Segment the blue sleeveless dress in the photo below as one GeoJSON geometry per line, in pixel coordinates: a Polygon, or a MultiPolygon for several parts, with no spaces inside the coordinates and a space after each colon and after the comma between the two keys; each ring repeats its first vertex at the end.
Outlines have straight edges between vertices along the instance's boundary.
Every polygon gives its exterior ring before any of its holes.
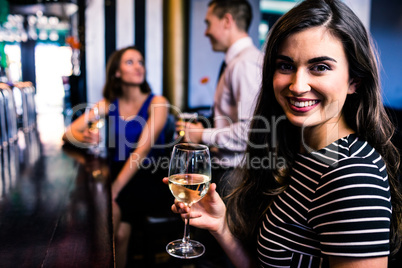
{"type": "MultiPolygon", "coordinates": [[[[109,126],[113,126],[113,136],[112,141],[109,141],[109,148],[111,149],[113,160],[117,162],[122,161],[126,161],[135,149],[143,129],[149,117],[148,110],[154,95],[155,94],[150,94],[144,103],[136,116],[128,120],[119,115],[119,105],[117,99],[113,102],[109,110],[109,126]]],[[[148,155],[148,159],[154,157],[158,157],[164,154],[163,148],[152,148],[148,155]]],[[[165,128],[164,128],[156,141],[156,145],[161,145],[165,144],[165,128]]]]}
{"type": "MultiPolygon", "coordinates": [[[[139,221],[142,215],[154,211],[169,209],[166,204],[170,205],[173,201],[173,197],[166,185],[162,183],[162,178],[168,175],[167,165],[170,151],[162,146],[167,141],[165,136],[167,126],[165,126],[147,157],[142,163],[133,162],[133,164],[139,164],[140,168],[118,195],[116,201],[121,210],[122,216],[122,221],[128,222],[132,224],[139,221]],[[149,195],[152,190],[151,199],[149,195]]],[[[112,180],[115,179],[131,154],[135,149],[142,131],[149,117],[148,110],[154,95],[151,93],[142,106],[137,115],[132,118],[122,118],[119,114],[118,99],[111,104],[108,115],[109,137],[108,142],[109,154],[108,152],[112,180]]]]}

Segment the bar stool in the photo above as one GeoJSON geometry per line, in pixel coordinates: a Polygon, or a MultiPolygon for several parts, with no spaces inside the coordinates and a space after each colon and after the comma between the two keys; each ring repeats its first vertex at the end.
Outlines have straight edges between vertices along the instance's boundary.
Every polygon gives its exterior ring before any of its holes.
{"type": "Polygon", "coordinates": [[[14,100],[16,112],[17,122],[17,130],[20,129],[22,129],[23,125],[23,112],[22,95],[21,91],[18,87],[14,86],[13,85],[12,89],[14,100]]]}
{"type": "Polygon", "coordinates": [[[2,124],[2,129],[6,128],[5,131],[6,137],[3,137],[2,162],[2,174],[4,181],[3,186],[5,191],[11,187],[14,183],[16,179],[16,157],[15,152],[17,137],[18,139],[16,124],[16,117],[14,101],[11,89],[7,84],[1,83],[0,86],[0,94],[2,98],[2,104],[1,111],[3,115],[2,124]],[[4,146],[4,142],[6,142],[8,146],[4,146]]]}
{"type": "Polygon", "coordinates": [[[3,166],[1,162],[2,155],[3,153],[2,154],[3,149],[1,145],[0,146],[0,201],[1,199],[5,193],[4,188],[4,183],[5,185],[4,181],[3,172],[4,172],[3,170],[3,166]]]}
{"type": "Polygon", "coordinates": [[[4,83],[3,85],[0,85],[0,89],[1,93],[3,96],[5,104],[6,120],[6,124],[8,140],[9,144],[16,142],[18,138],[17,127],[17,118],[15,105],[13,93],[10,87],[4,87],[4,83]]]}
{"type": "Polygon", "coordinates": [[[35,93],[35,88],[32,86],[24,88],[25,91],[27,91],[27,96],[28,114],[28,125],[30,129],[32,129],[36,127],[36,112],[35,97],[34,99],[35,93]]]}
{"type": "Polygon", "coordinates": [[[36,109],[34,97],[35,93],[35,89],[31,82],[20,82],[14,85],[16,90],[20,90],[13,95],[18,96],[18,101],[15,103],[21,103],[22,108],[22,115],[20,120],[21,122],[20,126],[24,132],[28,132],[36,127],[36,109]]]}
{"type": "Polygon", "coordinates": [[[10,184],[11,188],[15,186],[17,180],[19,175],[19,152],[18,135],[17,116],[15,100],[14,96],[13,91],[10,87],[2,90],[2,92],[6,102],[7,116],[7,128],[9,139],[8,149],[9,159],[10,184]]]}
{"type": "Polygon", "coordinates": [[[22,134],[18,142],[18,148],[14,148],[18,151],[16,155],[20,158],[21,162],[16,163],[22,165],[32,165],[39,159],[40,153],[40,144],[36,126],[36,109],[34,97],[35,93],[35,89],[31,82],[18,82],[13,85],[12,92],[14,103],[15,115],[17,134],[22,134]]]}
{"type": "MultiPolygon", "coordinates": [[[[3,133],[1,125],[2,118],[3,116],[1,112],[0,113],[0,198],[2,198],[5,193],[5,189],[4,187],[5,183],[3,174],[4,174],[3,157],[3,145],[2,141],[3,137],[3,133]]],[[[2,99],[0,96],[0,109],[1,111],[1,106],[3,102],[2,103],[2,99]]]]}
{"type": "Polygon", "coordinates": [[[7,112],[6,108],[6,104],[5,99],[3,95],[1,89],[0,91],[0,141],[3,148],[3,149],[7,147],[8,145],[8,141],[7,124],[6,120],[7,122],[6,112],[7,112]]]}
{"type": "Polygon", "coordinates": [[[161,252],[165,254],[168,258],[172,258],[165,252],[166,245],[171,241],[178,239],[182,236],[183,228],[184,227],[183,222],[178,214],[174,214],[170,209],[165,211],[161,211],[157,213],[151,213],[146,216],[144,225],[145,227],[144,233],[145,249],[144,255],[146,264],[150,267],[153,267],[158,264],[158,255],[161,255],[161,252]]]}
{"type": "Polygon", "coordinates": [[[3,94],[2,95],[0,91],[0,143],[2,148],[1,153],[1,157],[0,161],[2,166],[2,193],[4,193],[8,191],[10,183],[10,170],[8,148],[8,136],[6,124],[6,105],[5,100],[3,94]]]}

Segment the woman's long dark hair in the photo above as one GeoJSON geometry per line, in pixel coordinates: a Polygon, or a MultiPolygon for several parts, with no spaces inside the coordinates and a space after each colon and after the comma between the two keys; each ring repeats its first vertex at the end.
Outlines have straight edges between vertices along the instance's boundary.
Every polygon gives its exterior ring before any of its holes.
{"type": "Polygon", "coordinates": [[[381,100],[381,92],[376,53],[369,35],[359,19],[345,4],[338,0],[307,0],[302,2],[280,18],[273,27],[269,33],[266,45],[262,79],[262,88],[259,95],[253,119],[250,126],[249,142],[246,152],[248,162],[236,171],[234,178],[238,180],[238,186],[227,199],[227,219],[231,231],[248,249],[255,248],[257,233],[259,225],[274,196],[282,192],[288,185],[288,174],[293,164],[294,159],[299,150],[301,141],[300,130],[285,119],[283,110],[275,99],[273,87],[273,76],[276,68],[275,63],[278,50],[283,41],[292,34],[317,26],[325,27],[335,36],[341,40],[349,63],[349,76],[359,82],[356,94],[348,95],[342,111],[347,123],[356,133],[359,137],[365,140],[379,152],[386,163],[391,192],[393,208],[391,230],[391,241],[395,252],[400,246],[401,236],[402,199],[398,182],[399,153],[391,142],[394,128],[386,113],[381,100]],[[250,168],[248,164],[253,159],[267,159],[273,166],[269,168],[263,166],[250,168]],[[277,129],[271,128],[267,129],[267,120],[277,129]],[[261,134],[261,130],[267,130],[265,134],[261,134]]]}
{"type": "MultiPolygon", "coordinates": [[[[116,72],[119,70],[122,56],[127,50],[133,50],[138,51],[144,59],[143,53],[135,46],[129,46],[116,51],[110,56],[107,64],[106,71],[106,80],[105,84],[103,88],[103,94],[104,98],[110,102],[114,101],[115,99],[120,97],[123,95],[122,86],[122,81],[120,77],[116,77],[116,72]]],[[[149,85],[144,77],[144,82],[140,86],[141,92],[146,93],[152,92],[149,85]]]]}

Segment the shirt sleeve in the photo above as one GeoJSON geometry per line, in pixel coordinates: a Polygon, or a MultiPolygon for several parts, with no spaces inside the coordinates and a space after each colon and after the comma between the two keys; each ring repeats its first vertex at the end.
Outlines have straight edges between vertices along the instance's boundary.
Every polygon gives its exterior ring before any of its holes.
{"type": "Polygon", "coordinates": [[[204,129],[202,136],[202,142],[209,146],[213,146],[230,151],[235,152],[244,152],[246,148],[248,139],[249,120],[245,121],[234,123],[227,127],[218,129],[219,128],[212,128],[204,129]]]}
{"type": "Polygon", "coordinates": [[[330,167],[328,171],[323,174],[314,199],[312,203],[312,208],[309,212],[309,223],[316,231],[319,237],[323,254],[327,255],[347,257],[373,257],[389,255],[389,245],[391,210],[390,193],[387,173],[384,163],[381,159],[378,163],[373,163],[364,158],[353,157],[345,159],[330,167]]]}

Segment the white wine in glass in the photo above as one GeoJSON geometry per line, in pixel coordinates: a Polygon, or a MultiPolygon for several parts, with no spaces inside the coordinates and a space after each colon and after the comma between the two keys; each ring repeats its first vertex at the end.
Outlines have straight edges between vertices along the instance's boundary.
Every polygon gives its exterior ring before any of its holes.
{"type": "MultiPolygon", "coordinates": [[[[208,191],[210,185],[211,175],[211,164],[209,150],[207,146],[198,144],[182,143],[174,146],[169,167],[169,188],[174,196],[178,201],[182,202],[191,209],[192,205],[202,199],[208,191]]],[[[183,238],[171,242],[167,245],[166,249],[169,254],[175,257],[187,259],[199,257],[205,252],[205,248],[203,244],[197,241],[190,239],[190,218],[186,218],[183,238]]]]}
{"type": "Polygon", "coordinates": [[[100,130],[104,125],[104,121],[100,116],[99,110],[98,107],[87,107],[85,110],[85,121],[87,125],[90,132],[98,136],[98,141],[94,143],[89,144],[88,148],[88,152],[93,155],[97,157],[100,153],[100,147],[99,143],[100,137],[100,130]]]}

